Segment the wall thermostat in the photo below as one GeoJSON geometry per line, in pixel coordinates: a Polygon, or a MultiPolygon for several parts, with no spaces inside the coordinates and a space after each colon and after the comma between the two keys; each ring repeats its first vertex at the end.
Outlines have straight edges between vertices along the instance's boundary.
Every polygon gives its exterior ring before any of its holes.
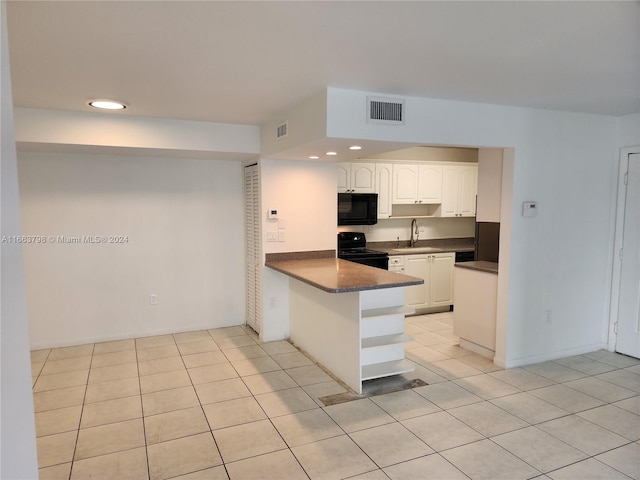
{"type": "Polygon", "coordinates": [[[268,209],[268,220],[278,220],[278,210],[276,209],[268,209]]]}
{"type": "Polygon", "coordinates": [[[523,202],[522,212],[522,216],[525,217],[532,217],[536,216],[537,212],[537,203],[535,202],[523,202]]]}

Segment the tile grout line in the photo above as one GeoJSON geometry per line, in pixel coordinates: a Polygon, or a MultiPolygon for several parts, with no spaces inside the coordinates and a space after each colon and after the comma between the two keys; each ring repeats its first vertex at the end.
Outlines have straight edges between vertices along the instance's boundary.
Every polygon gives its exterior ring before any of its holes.
{"type": "MultiPolygon", "coordinates": [[[[184,360],[184,356],[178,346],[178,351],[186,372],[199,404],[201,410],[208,427],[212,438],[216,447],[221,462],[221,466],[223,467],[228,479],[230,477],[219,446],[214,434],[213,430],[205,411],[204,410],[204,406],[199,396],[191,375],[184,360]]],[[[209,468],[214,468],[217,466],[215,465],[211,467],[207,467],[201,470],[197,470],[193,472],[181,473],[179,476],[206,470],[209,468]]],[[[220,348],[215,339],[207,329],[207,332],[216,346],[220,348]]],[[[222,349],[220,349],[221,353],[222,349]]]]}
{"type": "Polygon", "coordinates": [[[89,383],[89,379],[91,374],[91,366],[93,363],[93,357],[95,349],[95,344],[93,344],[92,349],[90,362],[86,380],[80,417],[76,434],[76,439],[73,452],[71,459],[69,474],[69,480],[71,480],[73,473],[73,469],[77,458],[75,458],[80,438],[80,432],[85,408],[87,392],[89,383]]]}
{"type": "Polygon", "coordinates": [[[143,399],[142,385],[140,371],[140,366],[139,364],[137,339],[134,339],[134,348],[136,360],[136,367],[138,383],[138,387],[140,392],[140,405],[142,417],[143,438],[144,440],[145,456],[147,468],[147,475],[150,480],[151,478],[151,471],[149,457],[148,444],[146,434],[146,428],[145,413],[143,399]]]}

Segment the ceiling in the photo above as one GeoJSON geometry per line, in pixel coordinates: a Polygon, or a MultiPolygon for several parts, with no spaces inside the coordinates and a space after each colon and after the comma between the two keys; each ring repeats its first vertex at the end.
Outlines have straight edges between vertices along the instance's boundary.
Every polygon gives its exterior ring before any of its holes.
{"type": "Polygon", "coordinates": [[[130,115],[258,125],[328,87],[334,87],[383,93],[616,115],[640,112],[640,2],[577,2],[325,1],[313,2],[177,1],[7,1],[7,9],[14,106],[83,111],[88,98],[105,97],[125,100],[130,106],[123,114],[130,115]]]}

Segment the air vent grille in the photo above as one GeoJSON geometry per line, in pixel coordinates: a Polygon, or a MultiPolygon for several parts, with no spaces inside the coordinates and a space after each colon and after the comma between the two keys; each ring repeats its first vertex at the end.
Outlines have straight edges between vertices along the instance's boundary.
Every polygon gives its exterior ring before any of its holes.
{"type": "Polygon", "coordinates": [[[288,122],[284,122],[276,127],[276,137],[278,140],[287,136],[288,134],[288,122]]]}
{"type": "Polygon", "coordinates": [[[373,123],[395,124],[398,125],[404,124],[404,100],[400,99],[395,99],[375,97],[367,97],[367,121],[373,123]]]}

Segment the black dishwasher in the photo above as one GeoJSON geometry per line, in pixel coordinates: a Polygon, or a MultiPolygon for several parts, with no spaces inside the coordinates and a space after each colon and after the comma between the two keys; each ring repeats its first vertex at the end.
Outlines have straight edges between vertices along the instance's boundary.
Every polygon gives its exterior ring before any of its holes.
{"type": "Polygon", "coordinates": [[[465,262],[474,261],[475,257],[475,252],[473,251],[460,251],[455,253],[455,262],[458,263],[465,262]]]}

